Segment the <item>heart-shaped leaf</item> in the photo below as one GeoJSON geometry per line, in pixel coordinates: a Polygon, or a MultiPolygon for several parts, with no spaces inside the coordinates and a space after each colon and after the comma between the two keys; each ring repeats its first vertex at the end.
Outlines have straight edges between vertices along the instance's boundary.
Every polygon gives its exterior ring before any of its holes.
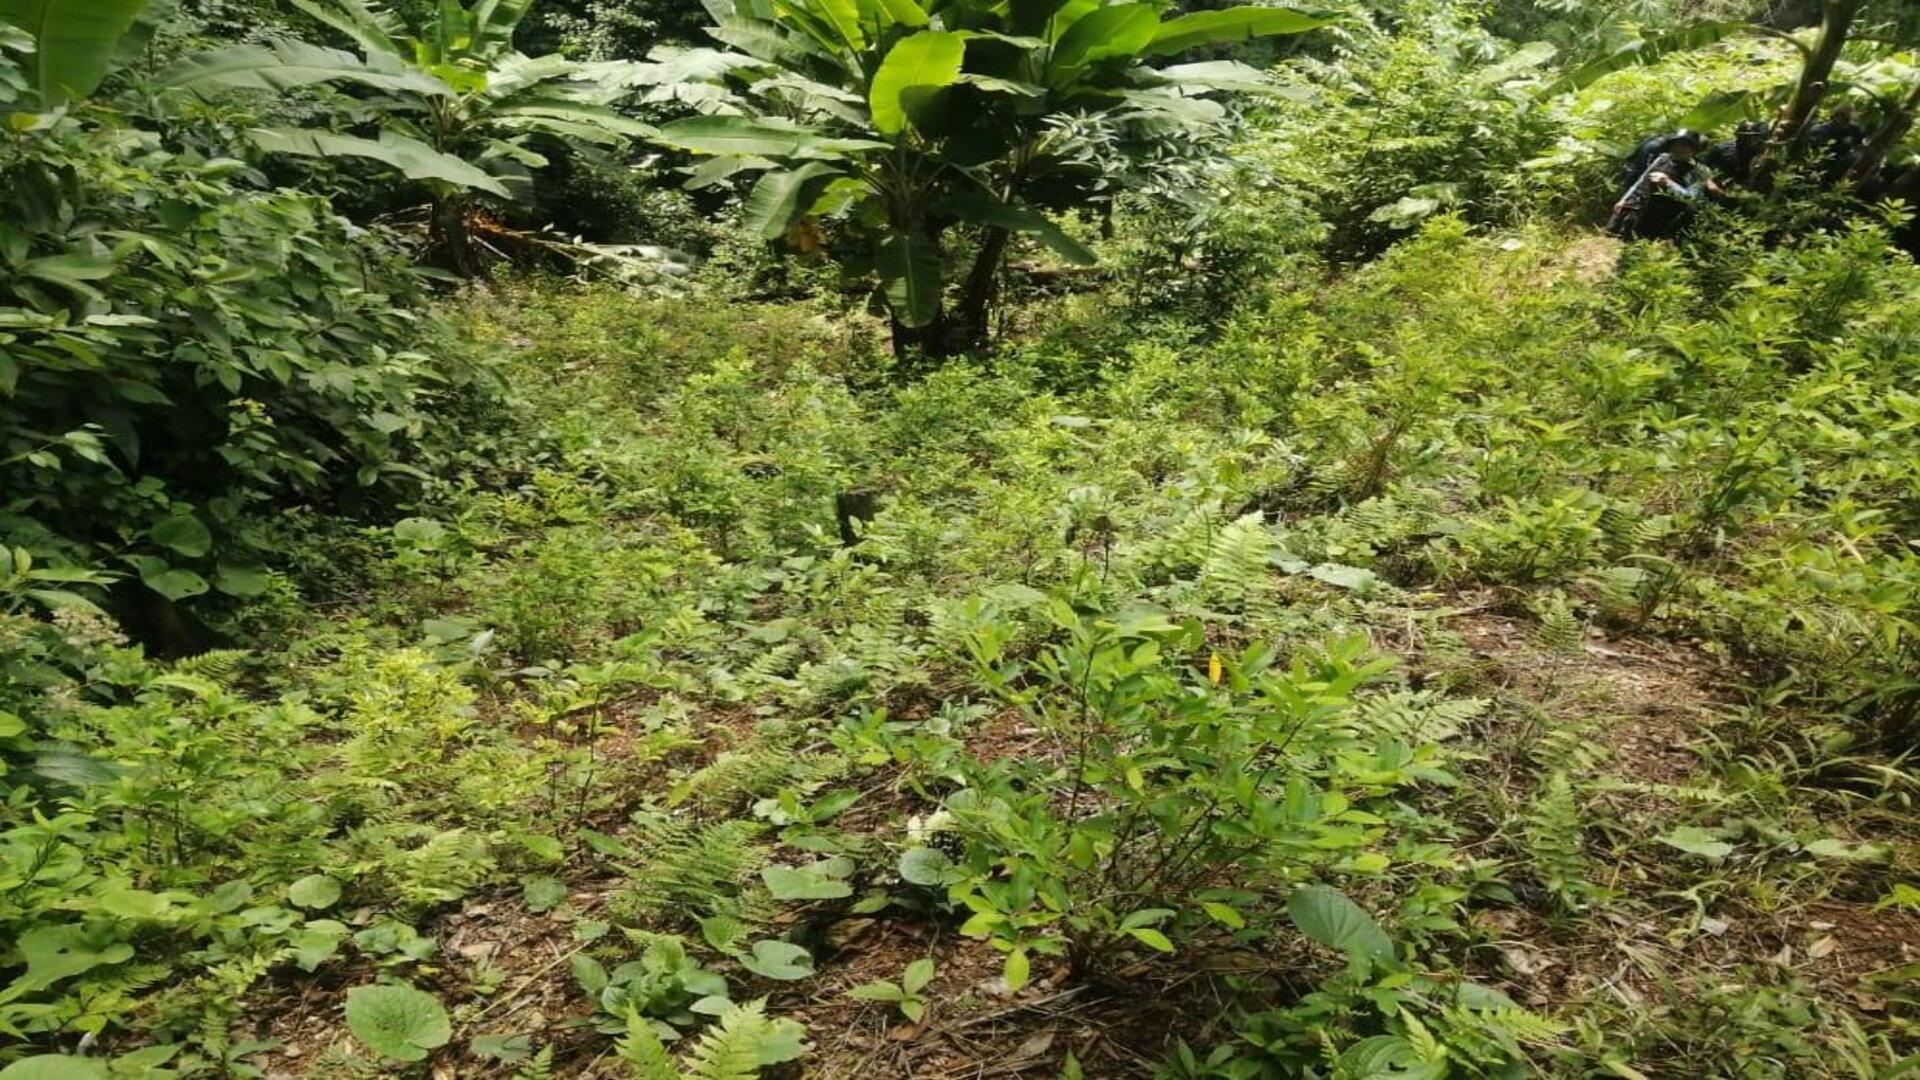
{"type": "Polygon", "coordinates": [[[453,1033],[445,1007],[432,995],[406,985],[373,985],[354,988],[347,993],[346,1019],[349,1030],[370,1049],[389,1059],[411,1062],[424,1060],[432,1050],[447,1043],[453,1033]]]}

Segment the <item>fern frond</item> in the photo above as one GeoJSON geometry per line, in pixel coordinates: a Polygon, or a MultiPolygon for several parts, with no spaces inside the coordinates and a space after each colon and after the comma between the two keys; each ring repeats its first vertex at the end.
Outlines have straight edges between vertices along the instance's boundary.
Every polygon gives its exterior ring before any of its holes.
{"type": "Polygon", "coordinates": [[[632,880],[629,898],[643,914],[677,910],[698,916],[724,914],[752,921],[746,887],[766,861],[766,852],[757,842],[762,827],[749,820],[728,820],[698,829],[664,814],[642,812],[633,816],[636,832],[629,838],[643,860],[639,872],[632,880]]]}
{"type": "Polygon", "coordinates": [[[630,1006],[626,1014],[627,1030],[616,1042],[616,1055],[630,1066],[629,1073],[636,1080],[684,1080],[682,1074],[671,1062],[665,1045],[648,1021],[630,1006]]]}
{"type": "Polygon", "coordinates": [[[542,1047],[539,1052],[521,1066],[514,1076],[514,1080],[551,1080],[553,1073],[553,1047],[549,1045],[542,1047]]]}
{"type": "Polygon", "coordinates": [[[804,1028],[793,1020],[767,1018],[763,1000],[732,1007],[704,1033],[688,1061],[691,1080],[757,1080],[762,1068],[791,1060],[803,1051],[804,1028]]]}
{"type": "Polygon", "coordinates": [[[196,676],[223,683],[230,681],[238,673],[251,653],[246,649],[215,649],[178,660],[171,667],[175,673],[196,676]]]}
{"type": "Polygon", "coordinates": [[[1430,690],[1411,691],[1396,690],[1363,698],[1359,703],[1356,715],[1356,724],[1369,733],[1391,737],[1413,745],[1442,742],[1459,734],[1468,723],[1482,715],[1489,706],[1488,700],[1477,698],[1448,698],[1430,690]]]}

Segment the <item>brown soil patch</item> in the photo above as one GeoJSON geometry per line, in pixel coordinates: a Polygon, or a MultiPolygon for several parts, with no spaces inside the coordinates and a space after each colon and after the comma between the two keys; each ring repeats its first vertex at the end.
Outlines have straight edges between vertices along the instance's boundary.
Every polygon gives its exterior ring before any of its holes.
{"type": "Polygon", "coordinates": [[[1610,750],[1610,771],[1630,781],[1677,785],[1698,772],[1699,760],[1690,750],[1695,731],[1715,706],[1715,689],[1727,676],[1720,664],[1682,644],[1655,639],[1590,637],[1574,650],[1553,650],[1536,645],[1534,621],[1483,610],[1484,605],[1468,605],[1446,624],[1467,641],[1493,685],[1553,712],[1603,718],[1590,735],[1610,750]]]}

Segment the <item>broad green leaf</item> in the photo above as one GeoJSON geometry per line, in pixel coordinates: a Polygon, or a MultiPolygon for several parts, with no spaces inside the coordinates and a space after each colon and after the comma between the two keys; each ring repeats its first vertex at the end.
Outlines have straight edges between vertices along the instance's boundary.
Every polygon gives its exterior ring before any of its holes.
{"type": "Polygon", "coordinates": [[[1681,826],[1657,837],[1660,842],[1683,851],[1709,858],[1723,858],[1734,851],[1733,845],[1721,839],[1714,833],[1696,826],[1681,826]]]}
{"type": "Polygon", "coordinates": [[[32,259],[21,266],[18,272],[21,276],[52,284],[84,296],[96,297],[101,295],[87,283],[104,280],[114,274],[117,266],[113,260],[79,252],[63,254],[32,259]]]}
{"type": "Polygon", "coordinates": [[[1224,903],[1212,902],[1204,902],[1201,907],[1211,918],[1232,929],[1243,929],[1246,925],[1245,917],[1235,908],[1224,903]]]}
{"type": "Polygon", "coordinates": [[[811,7],[817,13],[824,16],[844,44],[856,52],[865,48],[867,41],[861,24],[859,4],[854,0],[812,0],[811,7]]]}
{"type": "Polygon", "coordinates": [[[907,993],[901,986],[891,982],[882,980],[857,986],[848,992],[848,996],[857,1000],[883,1002],[900,1002],[906,998],[907,993]]]}
{"type": "Polygon", "coordinates": [[[40,927],[22,934],[15,945],[26,966],[26,971],[19,981],[27,989],[41,989],[98,967],[117,965],[131,959],[134,953],[132,946],[114,940],[104,931],[89,931],[78,925],[40,927]]]}
{"type": "Polygon", "coordinates": [[[330,907],[340,899],[342,888],[338,881],[324,874],[314,874],[300,879],[288,887],[288,901],[301,908],[319,910],[330,907]]]}
{"type": "Polygon", "coordinates": [[[264,151],[312,157],[357,157],[370,159],[395,167],[410,179],[437,180],[507,198],[511,194],[500,181],[467,161],[435,150],[425,143],[390,131],[383,131],[377,140],[313,130],[255,128],[248,132],[248,138],[264,151]]]}
{"type": "Polygon", "coordinates": [[[294,950],[295,963],[305,971],[312,972],[337,953],[340,945],[350,933],[346,925],[334,920],[322,919],[309,921],[304,928],[290,935],[287,942],[294,950]]]}
{"type": "Polygon", "coordinates": [[[1354,957],[1382,958],[1393,955],[1393,947],[1389,938],[1366,912],[1342,893],[1329,887],[1315,885],[1296,889],[1288,898],[1288,915],[1299,930],[1313,941],[1344,951],[1354,957]]]}
{"type": "Polygon", "coordinates": [[[397,65],[372,65],[349,52],[285,39],[265,44],[243,44],[182,58],[159,75],[158,85],[205,91],[214,89],[251,90],[276,93],[326,83],[346,82],[387,90],[405,91],[428,96],[448,97],[452,92],[445,83],[422,71],[397,65]]]}
{"type": "Polygon", "coordinates": [[[927,887],[945,885],[952,866],[951,858],[937,848],[921,847],[909,849],[900,856],[897,869],[901,878],[911,884],[927,887]]]}
{"type": "Polygon", "coordinates": [[[133,920],[146,920],[158,918],[166,914],[171,905],[167,897],[150,891],[130,888],[117,888],[102,893],[98,899],[101,910],[118,918],[133,920]]]}
{"type": "Polygon", "coordinates": [[[214,584],[219,591],[228,595],[243,598],[259,596],[267,590],[269,582],[268,573],[264,567],[234,564],[223,562],[217,565],[214,584]]]}
{"type": "Polygon", "coordinates": [[[141,580],[148,588],[170,600],[177,601],[204,594],[210,587],[203,577],[188,569],[171,567],[162,560],[150,559],[142,561],[141,580]]]}
{"type": "Polygon", "coordinates": [[[147,4],[147,0],[0,0],[0,20],[19,27],[33,36],[37,45],[29,63],[41,105],[49,108],[90,96],[109,72],[116,47],[147,4]]]}
{"type": "Polygon", "coordinates": [[[769,939],[756,942],[750,954],[739,956],[740,963],[750,971],[765,978],[778,981],[794,981],[814,975],[814,963],[806,948],[787,942],[769,939]]]}
{"type": "Polygon", "coordinates": [[[659,139],[663,144],[696,153],[727,156],[782,158],[827,158],[860,151],[891,148],[887,143],[870,140],[831,138],[805,127],[781,120],[718,115],[689,117],[660,127],[659,139]]]}
{"type": "Polygon", "coordinates": [[[908,327],[922,327],[931,323],[940,315],[942,286],[939,254],[932,241],[918,235],[904,234],[891,237],[881,248],[878,263],[884,292],[895,318],[908,327]]]}
{"type": "Polygon", "coordinates": [[[750,231],[768,240],[778,239],[811,207],[827,184],[843,174],[838,168],[822,162],[809,162],[794,170],[772,171],[763,174],[745,202],[742,213],[742,224],[750,231]]]}
{"type": "Polygon", "coordinates": [[[1191,90],[1214,90],[1268,94],[1282,93],[1282,89],[1264,72],[1249,65],[1234,61],[1209,61],[1169,66],[1154,70],[1153,75],[1172,85],[1191,90]]]}
{"type": "Polygon", "coordinates": [[[594,957],[584,952],[578,952],[573,955],[570,962],[571,973],[582,988],[589,996],[597,996],[611,984],[611,978],[604,966],[594,957]]]}
{"type": "Polygon", "coordinates": [[[211,548],[212,536],[209,530],[198,518],[186,513],[173,513],[159,520],[149,531],[149,537],[154,543],[189,557],[197,558],[205,555],[211,548]]]}
{"type": "Polygon", "coordinates": [[[1099,261],[1094,253],[1069,235],[1038,209],[1004,202],[979,188],[957,191],[948,201],[949,208],[964,219],[977,224],[995,226],[1016,233],[1032,235],[1071,264],[1086,266],[1093,265],[1099,261]]]}
{"type": "Polygon", "coordinates": [[[929,21],[929,14],[914,0],[874,0],[878,8],[884,12],[895,23],[915,28],[927,25],[929,21]]]}
{"type": "Polygon", "coordinates": [[[1885,845],[1873,843],[1854,844],[1837,838],[1828,837],[1819,839],[1804,845],[1803,849],[1806,853],[1817,857],[1845,861],[1867,862],[1883,860],[1889,851],[1885,845]]]}
{"type": "Polygon", "coordinates": [[[1025,950],[1017,948],[1009,953],[1003,965],[1003,979],[1010,991],[1017,991],[1026,985],[1030,977],[1030,960],[1025,950]]]}
{"type": "Polygon", "coordinates": [[[886,135],[897,135],[905,129],[912,115],[926,105],[931,96],[957,81],[964,61],[965,43],[963,35],[953,32],[924,31],[899,40],[886,55],[872,81],[869,100],[875,129],[886,135]]]}
{"type": "Polygon", "coordinates": [[[1155,40],[1160,24],[1157,8],[1146,3],[1125,3],[1097,9],[1075,22],[1054,45],[1049,63],[1049,81],[1058,86],[1069,80],[1080,70],[1106,59],[1135,57],[1155,40]]]}
{"type": "Polygon", "coordinates": [[[523,898],[529,910],[536,913],[542,913],[553,910],[568,898],[568,890],[565,884],[550,875],[530,875],[522,881],[523,898]]]}
{"type": "Polygon", "coordinates": [[[1546,95],[1557,95],[1581,89],[1616,71],[1636,66],[1651,64],[1672,52],[1698,49],[1748,29],[1751,24],[1732,21],[1710,21],[1628,43],[1607,56],[1589,63],[1568,73],[1546,88],[1546,95]]]}
{"type": "Polygon", "coordinates": [[[37,753],[32,769],[42,776],[59,782],[79,786],[86,786],[111,783],[125,771],[99,759],[80,754],[56,750],[37,753]]]}
{"type": "Polygon", "coordinates": [[[393,38],[405,31],[399,19],[390,13],[371,10],[360,0],[290,0],[291,5],[352,40],[370,55],[385,54],[397,57],[405,55],[393,38]]]}
{"type": "Polygon", "coordinates": [[[1753,112],[1758,95],[1753,90],[1719,90],[1707,96],[1684,115],[1674,126],[1699,130],[1712,130],[1753,112]]]}
{"type": "Polygon", "coordinates": [[[431,1050],[446,1044],[451,1039],[452,1029],[445,1009],[435,996],[406,985],[371,985],[357,987],[348,991],[345,1011],[348,1028],[367,1047],[386,1058],[406,1062],[423,1061],[431,1050]]]}
{"type": "Polygon", "coordinates": [[[843,898],[852,895],[853,889],[844,881],[836,880],[810,868],[795,868],[780,866],[769,866],[762,869],[761,875],[774,899],[785,901],[804,901],[843,898]]]}
{"type": "Polygon", "coordinates": [[[1162,23],[1144,53],[1149,56],[1173,55],[1206,44],[1239,41],[1261,36],[1302,33],[1331,24],[1333,19],[1317,17],[1283,8],[1243,6],[1195,12],[1162,23]]]}
{"type": "Polygon", "coordinates": [[[1174,946],[1164,933],[1158,930],[1146,927],[1138,927],[1127,930],[1127,933],[1144,944],[1159,952],[1170,953],[1174,951],[1174,946]]]}
{"type": "Polygon", "coordinates": [[[97,1060],[63,1055],[37,1055],[14,1062],[0,1071],[0,1080],[105,1080],[108,1074],[103,1063],[97,1060]]]}
{"type": "Polygon", "coordinates": [[[904,971],[902,985],[908,994],[916,994],[927,986],[932,980],[935,970],[935,961],[927,956],[911,962],[904,971]]]}

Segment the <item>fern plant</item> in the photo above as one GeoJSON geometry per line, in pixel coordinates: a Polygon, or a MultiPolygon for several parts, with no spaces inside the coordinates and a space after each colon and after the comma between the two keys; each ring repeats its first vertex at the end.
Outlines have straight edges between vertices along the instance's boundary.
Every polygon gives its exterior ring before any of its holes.
{"type": "Polygon", "coordinates": [[[766,1068],[797,1059],[807,1050],[804,1026],[792,1019],[767,1017],[764,1001],[730,1005],[687,1052],[675,1059],[653,1028],[636,1014],[630,1014],[627,1032],[616,1044],[617,1056],[628,1065],[633,1080],[757,1080],[766,1068]]]}

